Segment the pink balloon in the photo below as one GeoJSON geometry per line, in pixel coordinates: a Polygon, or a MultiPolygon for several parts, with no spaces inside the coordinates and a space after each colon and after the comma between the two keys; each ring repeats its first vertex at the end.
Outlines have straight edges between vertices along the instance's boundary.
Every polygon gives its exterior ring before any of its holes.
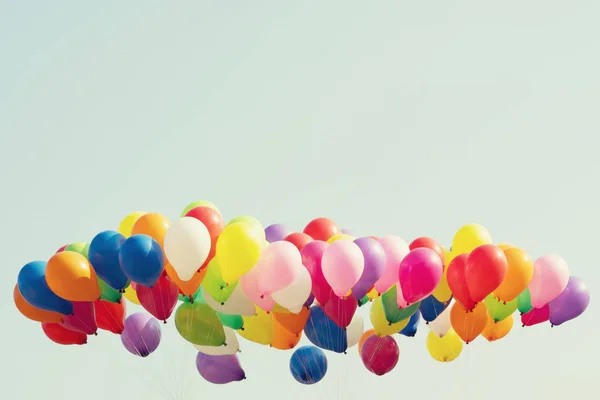
{"type": "Polygon", "coordinates": [[[409,304],[413,304],[429,296],[435,289],[441,280],[444,266],[442,260],[434,250],[423,247],[417,248],[409,252],[402,260],[399,267],[399,280],[402,292],[404,298],[409,304]]]}
{"type": "Polygon", "coordinates": [[[65,315],[60,325],[68,329],[84,333],[88,335],[97,334],[98,326],[97,328],[95,307],[93,302],[72,302],[73,306],[73,314],[65,315]]]}
{"type": "Polygon", "coordinates": [[[275,305],[275,302],[270,294],[264,294],[260,289],[258,282],[258,273],[261,273],[255,267],[249,272],[242,276],[239,284],[241,285],[242,289],[248,298],[260,308],[265,311],[271,311],[275,305]]]}
{"type": "Polygon", "coordinates": [[[253,270],[256,270],[258,281],[258,285],[262,296],[269,295],[290,285],[295,279],[298,274],[298,269],[304,269],[301,256],[297,247],[291,243],[286,241],[279,241],[268,244],[262,251],[259,259],[253,270]]]}
{"type": "Polygon", "coordinates": [[[342,328],[345,328],[349,326],[358,307],[358,302],[354,297],[350,296],[346,298],[340,298],[333,295],[325,305],[322,305],[322,309],[326,316],[330,319],[337,325],[342,328]]]}
{"type": "Polygon", "coordinates": [[[410,304],[408,303],[404,297],[401,286],[399,282],[396,283],[397,303],[399,308],[405,308],[409,307],[410,304]]]}
{"type": "Polygon", "coordinates": [[[339,240],[330,244],[325,251],[322,258],[322,271],[325,278],[331,287],[333,291],[338,297],[342,297],[347,294],[360,278],[364,269],[364,257],[362,252],[358,246],[353,241],[345,240],[339,240]]]}
{"type": "Polygon", "coordinates": [[[323,305],[329,300],[332,293],[331,287],[324,277],[322,270],[322,257],[329,244],[323,241],[312,241],[303,248],[301,252],[302,261],[305,267],[310,272],[312,283],[312,292],[319,303],[323,305]]]}
{"type": "Polygon", "coordinates": [[[569,268],[564,259],[557,255],[544,255],[536,260],[534,264],[534,273],[529,285],[531,303],[534,308],[541,308],[559,296],[567,286],[569,279],[569,268]]]}
{"type": "Polygon", "coordinates": [[[523,327],[536,325],[548,321],[550,317],[550,310],[549,303],[540,308],[534,308],[528,312],[521,315],[521,321],[523,327]]]}
{"type": "Polygon", "coordinates": [[[366,339],[361,348],[360,355],[364,365],[369,371],[379,376],[386,374],[394,369],[399,359],[399,348],[394,338],[390,336],[380,337],[376,335],[372,335],[366,339]]]}
{"type": "Polygon", "coordinates": [[[384,249],[386,257],[384,272],[374,286],[378,293],[382,294],[392,287],[398,280],[398,273],[400,264],[402,260],[410,251],[408,244],[404,240],[397,236],[386,236],[378,240],[384,249]]]}

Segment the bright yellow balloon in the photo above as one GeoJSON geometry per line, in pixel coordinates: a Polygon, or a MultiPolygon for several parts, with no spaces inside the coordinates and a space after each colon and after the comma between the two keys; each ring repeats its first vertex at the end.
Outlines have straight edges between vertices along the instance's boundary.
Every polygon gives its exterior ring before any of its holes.
{"type": "Polygon", "coordinates": [[[124,297],[129,301],[137,305],[141,305],[136,292],[130,285],[125,290],[123,294],[124,297]]]}
{"type": "Polygon", "coordinates": [[[447,281],[447,274],[446,276],[448,266],[455,256],[452,252],[444,248],[444,253],[445,257],[444,264],[444,270],[440,282],[432,294],[437,300],[444,303],[450,300],[452,293],[447,281]]]}
{"type": "Polygon", "coordinates": [[[513,326],[514,322],[513,315],[510,315],[501,321],[497,322],[492,318],[488,314],[488,319],[485,327],[481,335],[490,342],[492,342],[504,338],[511,330],[513,326]]]}
{"type": "Polygon", "coordinates": [[[372,289],[367,293],[367,297],[372,301],[381,296],[375,288],[372,289]]]}
{"type": "Polygon", "coordinates": [[[408,318],[392,324],[390,324],[386,318],[383,306],[381,297],[378,297],[372,304],[370,311],[370,320],[374,330],[377,335],[381,337],[385,336],[392,335],[399,332],[407,326],[410,318],[408,318]]]}
{"type": "Polygon", "coordinates": [[[452,252],[456,255],[467,253],[469,253],[478,246],[485,244],[492,244],[492,239],[490,234],[486,228],[478,224],[469,224],[460,228],[455,235],[452,242],[452,252]]]}
{"type": "Polygon", "coordinates": [[[431,357],[440,362],[450,362],[456,359],[461,354],[463,347],[463,342],[454,330],[450,329],[446,335],[441,338],[432,331],[429,331],[426,341],[426,346],[431,357]]]}
{"type": "Polygon", "coordinates": [[[215,258],[221,269],[221,276],[226,283],[232,283],[238,281],[240,277],[251,270],[259,259],[262,249],[261,245],[263,241],[261,237],[257,237],[258,233],[251,225],[244,223],[235,223],[225,227],[218,239],[216,245],[216,249],[215,258]]]}
{"type": "Polygon", "coordinates": [[[333,236],[327,240],[327,243],[330,244],[336,241],[341,240],[355,240],[353,239],[355,238],[350,235],[344,234],[341,234],[333,236]]]}
{"type": "Polygon", "coordinates": [[[269,345],[273,340],[274,330],[273,315],[261,309],[257,308],[257,314],[253,316],[243,316],[243,322],[244,320],[243,328],[237,331],[240,336],[252,342],[265,345],[269,345]]]}
{"type": "Polygon", "coordinates": [[[131,236],[133,226],[138,219],[146,213],[141,211],[137,211],[132,213],[131,213],[124,218],[119,225],[118,232],[122,234],[123,236],[127,237],[131,236]]]}

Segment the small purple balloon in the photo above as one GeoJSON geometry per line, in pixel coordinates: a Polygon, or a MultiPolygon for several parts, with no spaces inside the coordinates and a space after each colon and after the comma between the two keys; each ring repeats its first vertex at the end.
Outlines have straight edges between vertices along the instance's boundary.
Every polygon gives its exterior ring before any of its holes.
{"type": "Polygon", "coordinates": [[[342,234],[348,235],[350,236],[354,236],[352,232],[348,229],[341,229],[342,234]]]}
{"type": "Polygon", "coordinates": [[[227,355],[208,355],[198,352],[196,359],[197,370],[204,379],[213,384],[225,384],[237,381],[240,381],[246,378],[245,373],[240,364],[237,354],[227,355]]]}
{"type": "Polygon", "coordinates": [[[285,239],[285,237],[292,233],[293,233],[289,228],[282,224],[274,224],[269,226],[265,230],[265,235],[267,242],[272,243],[277,241],[281,241],[285,239]]]}
{"type": "Polygon", "coordinates": [[[315,296],[312,292],[304,304],[304,306],[310,307],[314,302],[315,298],[315,296]]]}
{"type": "Polygon", "coordinates": [[[566,287],[560,295],[549,303],[550,313],[549,321],[554,326],[560,325],[581,315],[587,308],[590,302],[590,294],[582,279],[577,277],[571,276],[566,287]]]}
{"type": "Polygon", "coordinates": [[[361,237],[353,241],[357,244],[364,256],[364,269],[362,275],[352,289],[352,296],[359,300],[363,298],[371,289],[375,283],[383,274],[385,266],[385,251],[379,242],[372,238],[368,237],[361,237]]]}
{"type": "Polygon", "coordinates": [[[161,330],[160,323],[153,317],[149,314],[140,312],[129,315],[126,319],[124,326],[124,330],[121,336],[121,340],[125,348],[131,353],[137,356],[146,357],[155,351],[159,346],[161,339],[161,330]]]}

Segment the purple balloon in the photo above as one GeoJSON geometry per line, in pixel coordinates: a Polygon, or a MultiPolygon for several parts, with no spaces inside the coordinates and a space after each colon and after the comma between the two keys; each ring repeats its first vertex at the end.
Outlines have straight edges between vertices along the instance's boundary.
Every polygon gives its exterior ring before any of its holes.
{"type": "Polygon", "coordinates": [[[315,296],[312,292],[304,304],[304,306],[310,307],[314,302],[315,298],[315,296]]]}
{"type": "Polygon", "coordinates": [[[349,236],[353,236],[352,232],[350,230],[346,229],[341,229],[342,234],[349,235],[349,236]]]}
{"type": "Polygon", "coordinates": [[[204,379],[213,384],[225,384],[237,381],[240,381],[246,378],[245,373],[240,364],[237,354],[227,355],[208,355],[198,352],[196,359],[197,370],[204,379]]]}
{"type": "Polygon", "coordinates": [[[364,256],[364,269],[360,278],[352,289],[352,296],[359,300],[363,298],[371,289],[375,283],[383,274],[385,266],[385,251],[379,242],[372,238],[368,237],[363,237],[355,240],[354,243],[357,244],[364,256]]]}
{"type": "Polygon", "coordinates": [[[267,242],[272,243],[272,242],[281,241],[285,239],[285,237],[292,233],[293,233],[289,228],[282,224],[274,224],[269,226],[265,230],[265,235],[267,242]]]}
{"type": "Polygon", "coordinates": [[[571,276],[566,287],[560,295],[549,303],[550,313],[550,323],[554,326],[560,325],[581,315],[587,308],[590,302],[590,294],[582,279],[577,277],[571,276]]]}
{"type": "Polygon", "coordinates": [[[124,326],[124,330],[121,336],[121,340],[125,348],[131,353],[137,356],[146,357],[155,351],[159,346],[161,339],[161,330],[160,323],[153,317],[149,314],[140,312],[129,315],[126,319],[124,326]]]}

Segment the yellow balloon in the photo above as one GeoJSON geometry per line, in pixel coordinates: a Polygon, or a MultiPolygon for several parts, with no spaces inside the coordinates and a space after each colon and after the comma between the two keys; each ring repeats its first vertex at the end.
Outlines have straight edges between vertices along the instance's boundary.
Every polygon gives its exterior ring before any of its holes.
{"type": "Polygon", "coordinates": [[[265,345],[269,345],[273,340],[274,326],[272,314],[268,313],[261,309],[257,308],[257,314],[253,316],[243,316],[243,328],[237,331],[240,336],[252,342],[265,345]]]}
{"type": "Polygon", "coordinates": [[[217,240],[215,258],[221,269],[221,276],[226,283],[232,283],[238,281],[240,277],[251,270],[259,259],[262,248],[263,239],[259,236],[257,238],[258,233],[251,225],[244,223],[235,223],[225,227],[217,240]]]}
{"type": "Polygon", "coordinates": [[[125,290],[123,294],[124,297],[129,301],[137,305],[141,305],[136,292],[130,285],[125,290]]]}
{"type": "Polygon", "coordinates": [[[444,303],[450,300],[452,293],[449,287],[447,280],[447,274],[446,276],[448,266],[455,256],[452,252],[444,248],[445,261],[444,270],[440,282],[432,294],[437,300],[444,303]]]}
{"type": "Polygon", "coordinates": [[[375,288],[372,289],[367,293],[367,297],[372,301],[381,296],[375,288]]]}
{"type": "Polygon", "coordinates": [[[216,206],[216,205],[209,201],[205,200],[201,200],[199,201],[195,201],[189,204],[186,207],[183,211],[181,215],[181,217],[183,217],[191,210],[197,207],[201,207],[202,206],[211,208],[221,214],[219,210],[216,206]]]}
{"type": "Polygon", "coordinates": [[[269,311],[273,313],[284,314],[291,314],[291,311],[287,309],[276,303],[275,303],[271,311],[269,311]]]}
{"type": "Polygon", "coordinates": [[[511,244],[507,243],[503,243],[498,245],[499,248],[504,251],[511,248],[516,247],[511,244]]]}
{"type": "Polygon", "coordinates": [[[492,239],[490,234],[486,228],[478,224],[469,224],[460,228],[455,235],[452,242],[452,252],[456,255],[467,253],[469,253],[478,246],[485,244],[492,244],[492,239]]]}
{"type": "Polygon", "coordinates": [[[501,321],[497,322],[488,314],[488,319],[485,327],[481,335],[490,342],[492,342],[504,338],[511,330],[513,326],[514,322],[513,316],[512,314],[507,317],[501,321]]]}
{"type": "Polygon", "coordinates": [[[426,341],[426,345],[429,353],[435,360],[442,362],[450,362],[456,359],[461,354],[463,347],[463,343],[457,333],[451,328],[444,337],[440,338],[433,331],[429,331],[426,341]]]}
{"type": "Polygon", "coordinates": [[[377,335],[381,337],[385,336],[392,335],[399,332],[407,326],[410,318],[405,319],[395,323],[390,324],[387,320],[384,311],[381,297],[378,297],[373,303],[370,310],[370,320],[374,330],[377,335]]]}
{"type": "Polygon", "coordinates": [[[341,240],[354,240],[354,237],[351,236],[346,234],[341,234],[333,236],[327,240],[327,243],[330,244],[336,241],[341,240]]]}
{"type": "Polygon", "coordinates": [[[135,212],[131,213],[124,218],[119,225],[118,232],[122,234],[123,236],[127,237],[131,236],[132,229],[136,221],[142,216],[147,213],[140,211],[135,212]]]}

